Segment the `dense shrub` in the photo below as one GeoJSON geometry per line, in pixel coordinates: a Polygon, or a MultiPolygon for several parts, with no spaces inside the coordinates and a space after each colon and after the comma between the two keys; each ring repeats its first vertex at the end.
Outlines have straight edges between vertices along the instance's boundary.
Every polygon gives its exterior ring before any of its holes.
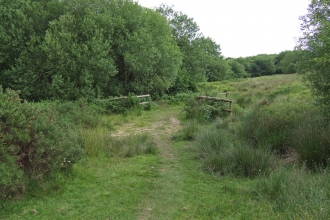
{"type": "Polygon", "coordinates": [[[223,112],[223,109],[228,109],[228,108],[225,103],[221,102],[218,102],[207,100],[202,99],[198,101],[196,98],[190,98],[190,99],[186,101],[184,109],[186,113],[186,117],[189,119],[190,118],[195,119],[201,122],[208,122],[218,117],[228,115],[228,113],[227,112],[223,112]]]}
{"type": "Polygon", "coordinates": [[[40,110],[50,110],[56,114],[56,120],[57,124],[61,124],[62,127],[69,126],[73,128],[72,126],[82,127],[87,128],[91,128],[96,127],[100,122],[101,124],[100,114],[97,108],[92,107],[84,100],[74,101],[76,102],[70,101],[53,101],[55,102],[45,101],[37,103],[33,103],[33,106],[38,108],[40,110]]]}
{"type": "Polygon", "coordinates": [[[26,184],[25,180],[43,181],[45,177],[49,176],[53,173],[60,170],[69,170],[72,165],[77,162],[80,158],[84,143],[79,131],[70,129],[69,122],[63,123],[57,123],[60,114],[52,109],[40,108],[34,107],[30,104],[22,101],[16,91],[8,90],[4,93],[1,88],[0,93],[0,120],[1,118],[0,130],[0,197],[5,198],[16,196],[23,192],[26,184]]]}
{"type": "Polygon", "coordinates": [[[180,102],[184,102],[196,96],[193,92],[188,92],[190,91],[183,93],[178,93],[173,95],[169,94],[165,94],[160,98],[162,101],[166,101],[170,104],[179,104],[180,102]]]}

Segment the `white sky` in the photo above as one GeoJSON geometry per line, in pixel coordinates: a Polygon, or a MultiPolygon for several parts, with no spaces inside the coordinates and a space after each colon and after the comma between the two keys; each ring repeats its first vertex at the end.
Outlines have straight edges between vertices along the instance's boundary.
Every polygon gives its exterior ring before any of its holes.
{"type": "Polygon", "coordinates": [[[199,26],[201,31],[204,35],[212,38],[216,43],[220,44],[222,54],[226,57],[240,57],[251,56],[259,54],[269,54],[278,53],[285,50],[293,50],[296,44],[296,40],[300,35],[300,23],[299,16],[306,14],[308,5],[311,0],[198,0],[135,0],[141,5],[145,7],[153,8],[165,3],[170,6],[174,5],[174,10],[182,12],[192,18],[199,26]]]}

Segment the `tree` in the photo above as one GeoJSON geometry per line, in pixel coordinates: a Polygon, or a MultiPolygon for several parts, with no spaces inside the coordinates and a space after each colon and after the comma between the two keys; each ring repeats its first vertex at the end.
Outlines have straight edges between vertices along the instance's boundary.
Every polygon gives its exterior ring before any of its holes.
{"type": "Polygon", "coordinates": [[[229,77],[232,73],[228,65],[223,58],[220,46],[209,37],[204,37],[195,21],[191,18],[181,12],[173,10],[173,8],[163,4],[156,10],[158,12],[166,17],[168,22],[172,28],[172,35],[175,39],[183,55],[183,61],[175,84],[171,89],[172,92],[180,92],[188,90],[195,90],[197,82],[222,80],[229,77]]]}
{"type": "Polygon", "coordinates": [[[9,87],[20,90],[19,85],[23,80],[21,75],[14,75],[7,71],[14,67],[18,61],[19,57],[28,52],[36,44],[40,44],[45,33],[48,27],[49,22],[59,17],[63,12],[63,5],[61,1],[55,0],[46,0],[42,1],[34,0],[18,0],[14,1],[8,0],[0,1],[0,80],[0,84],[5,88],[9,87]]]}
{"type": "Polygon", "coordinates": [[[298,57],[299,52],[297,51],[284,51],[280,53],[275,57],[276,72],[274,73],[282,73],[286,74],[297,73],[297,64],[299,60],[299,55],[298,57]]]}
{"type": "Polygon", "coordinates": [[[276,70],[275,63],[275,55],[271,55],[262,54],[255,56],[251,57],[251,65],[249,71],[252,77],[256,77],[266,75],[270,75],[274,74],[276,70]]]}
{"type": "Polygon", "coordinates": [[[303,36],[299,39],[299,43],[297,47],[301,52],[301,59],[299,67],[299,72],[305,73],[305,77],[313,92],[317,97],[321,104],[326,107],[326,113],[330,115],[330,49],[330,0],[313,0],[309,6],[307,14],[301,17],[302,24],[301,25],[301,29],[303,32],[303,36]]]}
{"type": "Polygon", "coordinates": [[[21,96],[25,99],[37,101],[47,99],[76,100],[83,97],[88,99],[132,93],[162,93],[170,88],[175,82],[182,59],[182,55],[171,33],[172,29],[165,18],[155,11],[145,8],[130,0],[26,0],[17,1],[8,1],[7,5],[0,1],[0,10],[4,14],[0,17],[3,21],[0,26],[0,85],[21,91],[21,96]]]}
{"type": "Polygon", "coordinates": [[[113,18],[116,20],[115,33],[113,48],[115,55],[115,59],[119,73],[116,77],[116,80],[123,82],[124,90],[137,93],[148,93],[161,94],[168,90],[175,82],[182,60],[182,54],[171,34],[172,29],[167,22],[166,18],[151,9],[144,8],[130,1],[121,1],[120,7],[114,4],[111,9],[113,14],[120,13],[113,18]]]}
{"type": "Polygon", "coordinates": [[[110,45],[112,33],[112,20],[105,14],[99,14],[99,11],[95,9],[99,2],[95,1],[92,8],[89,1],[77,0],[75,1],[62,1],[64,10],[59,18],[49,21],[48,28],[44,31],[43,35],[32,35],[26,49],[22,52],[16,60],[16,64],[10,69],[6,71],[7,74],[14,77],[12,81],[17,85],[11,87],[22,91],[22,97],[31,100],[56,99],[75,100],[81,97],[91,99],[97,95],[101,95],[111,77],[116,74],[115,66],[111,58],[111,49],[110,45]],[[108,27],[104,30],[102,26],[108,27]]]}
{"type": "Polygon", "coordinates": [[[239,78],[245,78],[249,75],[248,74],[245,70],[244,64],[243,66],[241,63],[234,59],[230,59],[227,61],[229,65],[230,66],[232,71],[233,71],[234,77],[239,78]]]}

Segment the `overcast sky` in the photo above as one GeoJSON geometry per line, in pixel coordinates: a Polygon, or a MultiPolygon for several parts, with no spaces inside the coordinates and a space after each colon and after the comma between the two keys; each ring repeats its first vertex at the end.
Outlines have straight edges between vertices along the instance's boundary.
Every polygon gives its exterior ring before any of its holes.
{"type": "Polygon", "coordinates": [[[135,0],[141,5],[146,7],[153,8],[165,3],[170,6],[174,6],[175,11],[180,11],[192,18],[199,26],[204,35],[210,37],[219,44],[225,57],[240,57],[251,56],[264,53],[269,54],[278,53],[285,50],[293,50],[296,43],[296,39],[300,36],[300,23],[299,16],[306,14],[308,5],[311,0],[135,0]]]}

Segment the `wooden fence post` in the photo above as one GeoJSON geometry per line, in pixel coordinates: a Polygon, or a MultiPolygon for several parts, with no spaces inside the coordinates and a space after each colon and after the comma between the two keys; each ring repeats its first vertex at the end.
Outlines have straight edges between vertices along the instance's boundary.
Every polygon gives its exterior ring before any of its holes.
{"type": "Polygon", "coordinates": [[[202,96],[198,96],[197,98],[200,105],[200,100],[203,99],[209,100],[218,101],[228,102],[229,104],[229,109],[222,109],[222,111],[226,111],[230,113],[231,115],[232,110],[233,100],[225,99],[214,97],[202,96]]]}

